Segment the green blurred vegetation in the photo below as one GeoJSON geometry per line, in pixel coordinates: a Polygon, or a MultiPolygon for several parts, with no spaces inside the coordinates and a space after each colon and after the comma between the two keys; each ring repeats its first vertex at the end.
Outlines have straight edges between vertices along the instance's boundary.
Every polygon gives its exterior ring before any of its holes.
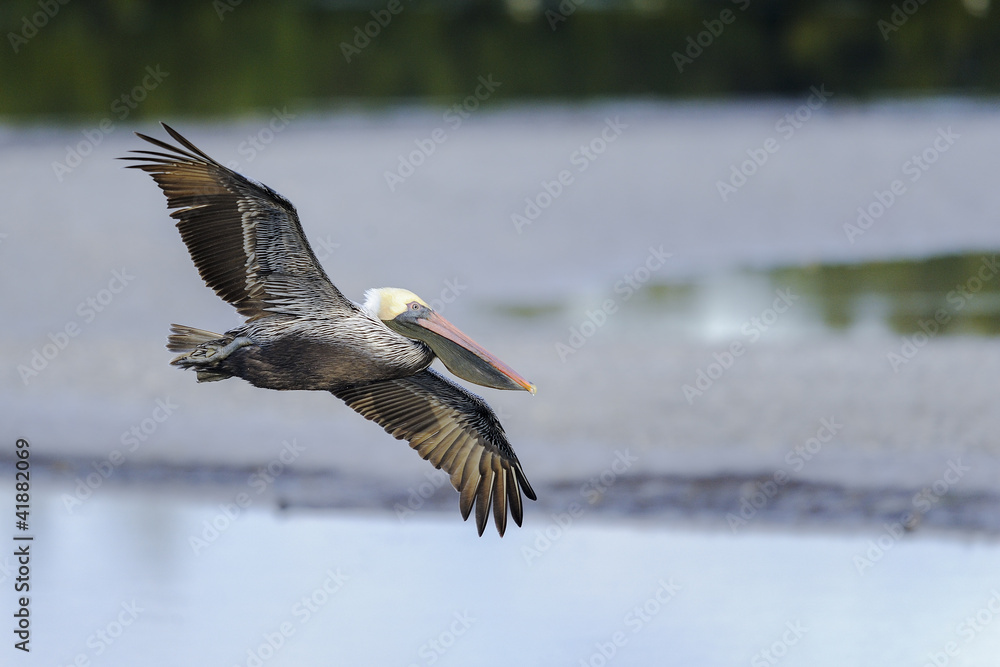
{"type": "Polygon", "coordinates": [[[997,255],[972,253],[915,260],[900,260],[847,264],[784,268],[770,272],[771,285],[790,288],[814,308],[825,325],[833,329],[848,329],[864,321],[882,321],[893,331],[905,334],[930,329],[944,333],[997,335],[1000,331],[1000,260],[997,255]]]}
{"type": "Polygon", "coordinates": [[[262,2],[251,0],[68,0],[5,0],[0,6],[4,44],[0,52],[0,114],[12,119],[39,115],[107,117],[111,104],[142,84],[148,66],[170,74],[133,110],[138,116],[163,117],[172,114],[228,114],[252,108],[331,106],[346,101],[449,98],[471,94],[480,75],[502,82],[501,98],[579,99],[612,96],[657,96],[792,95],[821,83],[843,96],[878,96],[888,94],[995,94],[1000,88],[1000,23],[975,0],[907,0],[915,10],[898,29],[885,34],[878,21],[890,21],[902,0],[863,2],[840,0],[706,2],[673,0],[533,0],[481,1],[369,0],[262,2]],[[371,12],[391,19],[348,61],[343,48],[376,19],[371,12]],[[680,73],[673,58],[701,34],[707,45],[680,73]],[[716,37],[706,32],[724,9],[735,17],[716,37]]]}
{"type": "MultiPolygon", "coordinates": [[[[706,290],[743,294],[746,300],[742,305],[746,313],[756,313],[773,303],[776,290],[789,290],[797,298],[794,319],[800,325],[820,324],[825,330],[844,331],[873,325],[905,336],[920,332],[947,335],[1000,335],[1000,255],[988,253],[966,253],[920,258],[847,263],[816,264],[707,274],[687,281],[650,283],[642,288],[634,298],[637,309],[647,321],[658,318],[687,324],[705,317],[706,290]]],[[[495,310],[505,318],[545,318],[570,314],[565,302],[543,302],[532,304],[500,304],[495,310]]]]}

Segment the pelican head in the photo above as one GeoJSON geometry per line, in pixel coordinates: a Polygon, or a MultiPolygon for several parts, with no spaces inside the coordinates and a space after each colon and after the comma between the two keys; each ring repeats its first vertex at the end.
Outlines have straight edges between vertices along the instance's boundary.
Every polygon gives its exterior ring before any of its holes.
{"type": "Polygon", "coordinates": [[[534,395],[536,388],[512,369],[467,336],[435,311],[422,299],[408,290],[395,288],[381,288],[367,291],[363,310],[382,321],[387,327],[409,338],[425,343],[453,374],[468,381],[487,387],[510,390],[525,389],[534,395]]]}

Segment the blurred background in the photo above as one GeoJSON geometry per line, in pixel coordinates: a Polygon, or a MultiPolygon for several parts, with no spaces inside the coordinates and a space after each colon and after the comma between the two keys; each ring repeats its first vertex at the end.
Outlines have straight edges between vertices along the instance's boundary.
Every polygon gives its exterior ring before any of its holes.
{"type": "Polygon", "coordinates": [[[150,2],[19,0],[0,5],[0,181],[5,202],[0,224],[0,505],[9,523],[0,533],[0,612],[18,614],[29,577],[30,653],[8,632],[0,663],[22,665],[661,665],[993,665],[1000,648],[1000,430],[995,383],[1000,363],[1000,194],[993,183],[1000,143],[1000,22],[990,0],[855,2],[588,0],[483,2],[399,0],[150,2]],[[170,366],[166,338],[171,322],[224,332],[241,320],[201,282],[152,179],[114,159],[146,147],[134,130],[165,139],[164,120],[217,160],[279,191],[295,204],[312,246],[335,285],[358,302],[369,287],[409,288],[538,386],[537,395],[476,389],[497,412],[539,498],[525,507],[524,526],[477,538],[445,476],[327,393],[260,391],[239,380],[204,384],[170,366]],[[30,450],[30,490],[16,487],[18,451],[30,450]],[[13,554],[31,535],[28,576],[13,554]],[[27,516],[17,516],[18,493],[29,493],[27,516]]]}

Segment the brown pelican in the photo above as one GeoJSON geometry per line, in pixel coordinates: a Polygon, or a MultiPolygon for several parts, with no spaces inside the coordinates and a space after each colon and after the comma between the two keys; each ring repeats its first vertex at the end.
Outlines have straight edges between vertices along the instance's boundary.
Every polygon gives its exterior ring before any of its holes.
{"type": "Polygon", "coordinates": [[[148,172],[167,197],[167,205],[202,279],[224,300],[233,305],[247,322],[223,334],[173,324],[167,348],[180,353],[171,364],[196,371],[199,382],[239,377],[262,389],[327,390],[398,439],[402,439],[437,468],[446,470],[459,494],[462,517],[467,520],[474,505],[478,532],[482,535],[491,506],[499,535],[505,532],[508,511],[518,525],[522,525],[522,494],[533,500],[537,499],[493,411],[479,398],[428,368],[436,355],[454,375],[483,386],[536,392],[534,386],[443,318],[412,292],[396,288],[369,289],[361,306],[346,298],[329,279],[309,246],[293,205],[276,192],[219,164],[166,124],[162,125],[179,146],[136,133],[162,151],[135,150],[131,167],[148,172]]]}

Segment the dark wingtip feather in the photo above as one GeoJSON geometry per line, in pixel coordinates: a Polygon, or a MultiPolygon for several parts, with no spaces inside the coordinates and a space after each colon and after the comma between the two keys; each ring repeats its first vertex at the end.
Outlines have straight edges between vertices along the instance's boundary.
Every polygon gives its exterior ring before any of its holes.
{"type": "Polygon", "coordinates": [[[518,461],[512,467],[517,477],[517,480],[526,497],[533,501],[537,501],[537,497],[533,489],[527,479],[518,461]]]}
{"type": "Polygon", "coordinates": [[[476,495],[476,518],[479,535],[481,536],[485,528],[490,509],[494,485],[493,486],[492,473],[489,461],[490,453],[484,450],[479,466],[481,476],[476,495]]]}
{"type": "Polygon", "coordinates": [[[218,167],[223,167],[219,163],[198,148],[186,138],[166,123],[161,121],[162,127],[179,143],[187,149],[208,163],[218,167]]]}
{"type": "MultiPolygon", "coordinates": [[[[136,154],[152,156],[159,159],[159,161],[174,162],[180,160],[208,164],[225,171],[230,171],[209,156],[171,127],[162,121],[162,126],[181,147],[168,143],[164,141],[137,131],[133,133],[141,139],[168,152],[168,154],[150,151],[134,150],[128,152],[136,154]]],[[[149,158],[130,156],[116,158],[118,159],[129,160],[149,160],[149,158]]],[[[144,165],[130,165],[141,169],[144,165]]]]}
{"type": "Polygon", "coordinates": [[[506,484],[506,495],[510,509],[510,513],[515,522],[518,527],[522,525],[523,510],[521,497],[521,493],[516,480],[516,474],[511,471],[507,471],[504,476],[506,484]]]}
{"type": "Polygon", "coordinates": [[[494,521],[500,537],[503,537],[506,528],[508,511],[505,490],[505,476],[504,471],[500,465],[499,458],[495,458],[493,462],[494,475],[492,496],[493,506],[494,521]]]}

